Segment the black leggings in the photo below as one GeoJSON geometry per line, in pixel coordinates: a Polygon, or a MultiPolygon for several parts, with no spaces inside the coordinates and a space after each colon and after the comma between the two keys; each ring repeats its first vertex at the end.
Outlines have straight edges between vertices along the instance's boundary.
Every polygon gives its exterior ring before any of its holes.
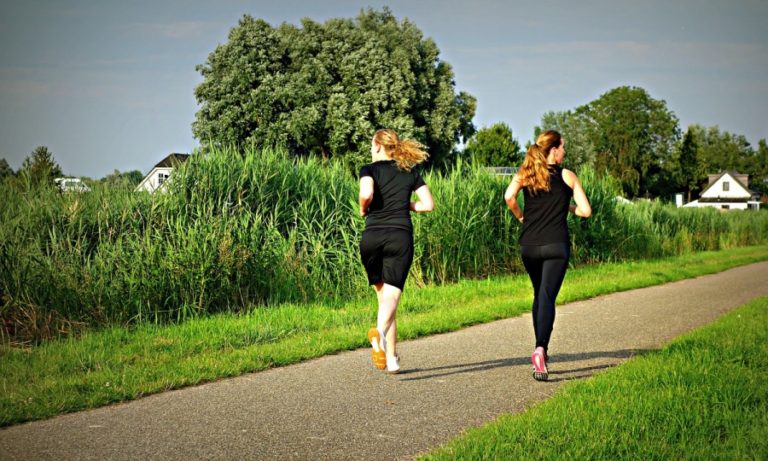
{"type": "Polygon", "coordinates": [[[521,252],[523,263],[530,278],[533,286],[534,294],[532,309],[533,324],[536,338],[536,347],[542,347],[547,350],[555,319],[555,301],[564,279],[570,254],[570,245],[566,243],[557,243],[538,246],[530,245],[521,245],[521,252]]]}

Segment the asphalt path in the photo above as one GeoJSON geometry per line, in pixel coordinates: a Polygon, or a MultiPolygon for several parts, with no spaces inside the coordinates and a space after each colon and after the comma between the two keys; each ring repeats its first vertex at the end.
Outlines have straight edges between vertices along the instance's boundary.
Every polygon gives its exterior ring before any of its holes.
{"type": "Polygon", "coordinates": [[[559,306],[551,346],[550,382],[537,382],[532,379],[530,359],[534,341],[530,314],[399,344],[403,372],[393,376],[372,368],[369,349],[346,352],[290,366],[155,395],[129,402],[0,429],[0,460],[160,460],[301,459],[314,460],[411,459],[459,435],[467,428],[479,426],[507,413],[517,413],[552,395],[566,381],[588,377],[624,362],[639,352],[656,349],[678,335],[711,322],[727,312],[758,297],[768,295],[768,261],[684,281],[608,295],[559,306]]]}

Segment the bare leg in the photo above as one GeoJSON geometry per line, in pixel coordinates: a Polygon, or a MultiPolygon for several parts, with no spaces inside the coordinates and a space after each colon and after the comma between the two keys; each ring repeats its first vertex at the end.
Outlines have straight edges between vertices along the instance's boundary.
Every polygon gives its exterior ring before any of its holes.
{"type": "Polygon", "coordinates": [[[385,337],[385,347],[387,356],[393,357],[396,356],[396,312],[402,292],[399,288],[387,284],[381,283],[373,286],[377,294],[379,306],[377,320],[377,328],[384,339],[385,337]]]}

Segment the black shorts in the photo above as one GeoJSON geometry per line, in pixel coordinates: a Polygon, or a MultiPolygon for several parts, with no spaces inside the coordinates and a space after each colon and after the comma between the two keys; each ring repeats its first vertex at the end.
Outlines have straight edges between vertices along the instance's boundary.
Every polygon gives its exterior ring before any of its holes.
{"type": "Polygon", "coordinates": [[[414,251],[412,231],[396,228],[376,228],[364,230],[360,244],[360,256],[368,277],[369,284],[385,283],[403,290],[407,276],[413,260],[414,251]]]}

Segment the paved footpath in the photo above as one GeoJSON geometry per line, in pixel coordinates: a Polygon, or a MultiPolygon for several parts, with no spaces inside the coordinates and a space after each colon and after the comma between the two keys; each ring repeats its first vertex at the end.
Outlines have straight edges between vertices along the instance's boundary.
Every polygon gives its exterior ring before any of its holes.
{"type": "Polygon", "coordinates": [[[530,315],[467,328],[461,331],[400,343],[403,373],[390,376],[371,367],[369,350],[350,351],[290,366],[151,396],[135,401],[0,429],[0,459],[41,460],[138,460],[299,459],[315,460],[410,459],[461,434],[464,429],[491,421],[502,414],[521,412],[533,403],[551,396],[564,381],[587,377],[625,361],[639,351],[654,349],[686,331],[712,322],[726,312],[768,292],[768,261],[684,281],[619,293],[559,306],[551,348],[550,382],[540,383],[532,380],[530,360],[533,338],[530,315]]]}

